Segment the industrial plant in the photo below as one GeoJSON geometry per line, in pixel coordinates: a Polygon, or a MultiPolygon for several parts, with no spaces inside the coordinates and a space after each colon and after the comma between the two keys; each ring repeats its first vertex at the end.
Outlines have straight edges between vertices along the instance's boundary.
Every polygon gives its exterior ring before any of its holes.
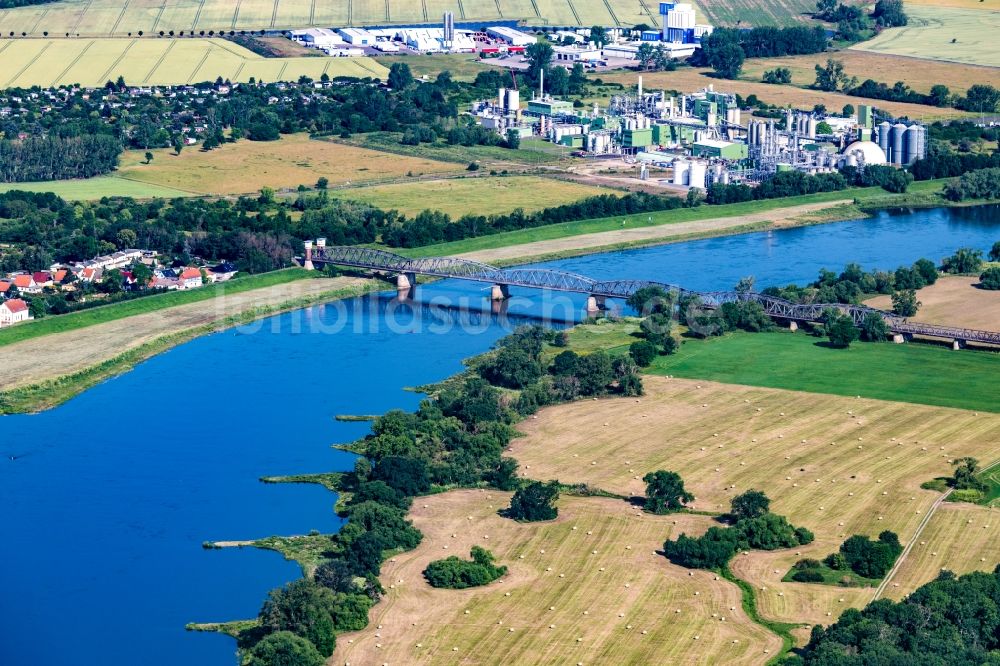
{"type": "Polygon", "coordinates": [[[482,125],[504,135],[514,131],[521,137],[536,136],[576,150],[580,156],[618,158],[636,166],[644,179],[650,166],[674,169],[664,185],[703,188],[717,182],[759,183],[782,171],[797,171],[809,174],[828,173],[846,167],[864,168],[875,165],[907,166],[926,155],[926,127],[884,120],[875,126],[875,108],[861,104],[853,116],[844,117],[787,109],[780,118],[745,118],[735,94],[715,90],[713,86],[688,94],[674,94],[660,90],[644,90],[641,75],[633,92],[613,96],[608,107],[574,108],[572,103],[547,95],[543,80],[522,109],[520,91],[513,87],[500,89],[496,98],[475,103],[470,109],[482,125]]]}

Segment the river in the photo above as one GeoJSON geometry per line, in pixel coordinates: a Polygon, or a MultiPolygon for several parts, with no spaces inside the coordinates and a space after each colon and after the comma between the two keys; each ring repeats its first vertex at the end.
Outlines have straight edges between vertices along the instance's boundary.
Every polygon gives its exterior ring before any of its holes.
{"type": "MultiPolygon", "coordinates": [[[[385,297],[358,299],[309,308],[191,341],[42,414],[0,417],[0,512],[4,535],[0,566],[1,663],[5,666],[235,664],[235,645],[227,636],[184,632],[186,622],[253,617],[268,589],[298,577],[298,567],[275,553],[247,549],[203,550],[202,541],[337,530],[339,521],[332,512],[334,496],[316,485],[262,485],[260,476],[349,469],[354,457],[329,447],[365,434],[369,424],[334,421],[334,414],[377,414],[393,408],[413,409],[421,397],[405,388],[439,380],[461,370],[461,360],[485,350],[514,323],[429,309],[397,307],[385,297]]],[[[650,278],[698,289],[728,289],[742,276],[755,275],[759,286],[812,280],[822,266],[837,270],[850,260],[871,268],[891,269],[924,256],[937,260],[963,245],[987,250],[1000,236],[1000,207],[991,207],[880,213],[872,219],[701,240],[631,251],[592,255],[544,264],[598,278],[650,278]]],[[[419,300],[486,304],[482,285],[448,281],[419,288],[419,300]]],[[[583,299],[563,300],[517,289],[510,311],[578,313],[583,299]]]]}

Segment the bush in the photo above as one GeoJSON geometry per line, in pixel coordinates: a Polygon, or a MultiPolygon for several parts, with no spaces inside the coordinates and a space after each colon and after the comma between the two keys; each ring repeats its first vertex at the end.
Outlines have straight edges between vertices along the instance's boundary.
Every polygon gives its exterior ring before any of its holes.
{"type": "Polygon", "coordinates": [[[471,548],[471,561],[466,561],[454,556],[431,562],[424,571],[423,575],[430,585],[437,588],[460,589],[485,585],[497,579],[506,574],[507,566],[495,566],[493,554],[477,545],[471,548]]]}
{"type": "Polygon", "coordinates": [[[820,571],[813,569],[798,570],[791,576],[792,580],[799,582],[811,583],[822,582],[824,581],[824,577],[820,571]]]}
{"type": "Polygon", "coordinates": [[[643,480],[646,484],[646,499],[644,507],[649,512],[662,515],[677,511],[685,507],[684,505],[694,500],[694,496],[685,490],[683,481],[678,473],[670,471],[661,470],[644,475],[643,480]]]}
{"type": "Polygon", "coordinates": [[[982,251],[971,248],[960,248],[952,255],[944,259],[942,263],[942,267],[945,272],[956,274],[971,273],[977,272],[982,268],[983,260],[983,255],[982,251]]]}
{"type": "Polygon", "coordinates": [[[872,541],[867,536],[855,535],[847,539],[840,547],[840,552],[844,557],[850,569],[860,576],[877,579],[885,576],[891,568],[902,551],[902,547],[895,532],[885,531],[879,535],[878,541],[872,541]]]}
{"type": "Polygon", "coordinates": [[[993,266],[987,269],[980,275],[980,286],[985,289],[990,290],[1000,290],[1000,267],[993,266]]]}
{"type": "Polygon", "coordinates": [[[244,666],[323,666],[324,660],[313,644],[289,631],[279,631],[266,636],[251,649],[247,654],[244,666]]]}
{"type": "Polygon", "coordinates": [[[656,357],[658,353],[656,345],[646,340],[643,340],[632,343],[629,348],[629,353],[631,357],[638,366],[643,367],[649,366],[656,357]]]}
{"type": "Polygon", "coordinates": [[[793,566],[793,568],[798,570],[809,569],[815,569],[820,568],[821,564],[818,560],[810,558],[805,558],[797,561],[793,566]]]}

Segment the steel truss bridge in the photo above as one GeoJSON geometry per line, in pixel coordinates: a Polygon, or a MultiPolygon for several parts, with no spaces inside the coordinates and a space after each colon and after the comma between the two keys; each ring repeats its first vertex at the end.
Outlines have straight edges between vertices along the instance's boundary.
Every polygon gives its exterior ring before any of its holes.
{"type": "Polygon", "coordinates": [[[970,329],[913,322],[893,313],[861,305],[829,304],[798,304],[776,297],[754,292],[744,293],[733,291],[697,292],[667,283],[645,280],[625,280],[599,281],[574,273],[540,268],[520,267],[500,268],[473,261],[450,257],[407,258],[390,252],[369,248],[349,246],[318,247],[306,256],[315,264],[330,264],[406,276],[420,275],[468,280],[506,287],[513,286],[585,294],[600,299],[608,298],[625,299],[644,287],[654,286],[679,295],[699,298],[704,309],[716,309],[725,303],[753,301],[760,304],[767,315],[775,319],[807,323],[818,322],[826,309],[833,308],[851,317],[856,325],[860,325],[868,315],[874,313],[883,319],[894,334],[906,337],[921,336],[953,341],[957,346],[968,342],[1000,346],[1000,332],[970,329]]]}

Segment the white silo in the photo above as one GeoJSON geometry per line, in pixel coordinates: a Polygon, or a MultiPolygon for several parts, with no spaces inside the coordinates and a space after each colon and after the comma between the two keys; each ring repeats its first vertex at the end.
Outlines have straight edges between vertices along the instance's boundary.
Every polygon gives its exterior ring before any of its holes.
{"type": "Polygon", "coordinates": [[[505,97],[507,111],[516,111],[520,109],[519,95],[519,91],[515,89],[506,89],[506,99],[505,97]]]}
{"type": "Polygon", "coordinates": [[[925,139],[924,134],[925,130],[922,126],[914,124],[907,129],[905,138],[906,142],[905,164],[911,164],[918,159],[925,157],[925,139]]]}
{"type": "Polygon", "coordinates": [[[497,105],[501,110],[506,108],[507,99],[506,95],[507,89],[502,87],[498,89],[497,100],[497,105]]]}
{"type": "Polygon", "coordinates": [[[689,180],[689,161],[682,159],[676,159],[673,163],[674,174],[673,179],[673,184],[682,186],[688,184],[689,180]]]}
{"type": "Polygon", "coordinates": [[[794,131],[794,117],[793,110],[789,107],[786,111],[786,121],[785,130],[790,133],[794,131]]]}
{"type": "Polygon", "coordinates": [[[698,161],[692,161],[690,165],[688,181],[688,186],[702,189],[706,189],[706,181],[707,167],[706,163],[698,161]]]}
{"type": "Polygon", "coordinates": [[[809,115],[807,122],[807,136],[814,139],[816,136],[818,123],[816,117],[809,115]]]}
{"type": "Polygon", "coordinates": [[[888,156],[890,152],[890,139],[891,125],[886,121],[882,121],[878,127],[878,143],[880,148],[882,149],[886,156],[888,156]]]}

